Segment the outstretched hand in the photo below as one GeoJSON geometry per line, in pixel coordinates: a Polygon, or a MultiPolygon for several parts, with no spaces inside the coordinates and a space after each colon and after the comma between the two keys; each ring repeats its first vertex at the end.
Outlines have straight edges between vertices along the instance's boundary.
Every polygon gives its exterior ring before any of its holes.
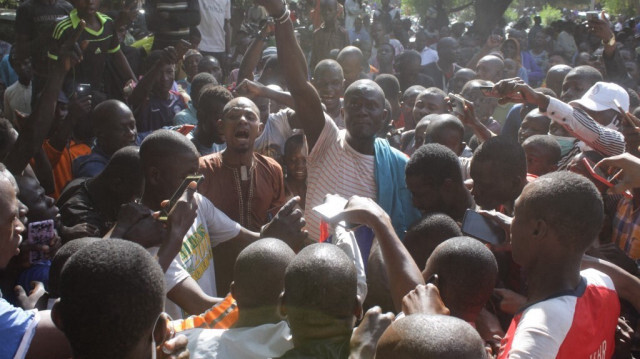
{"type": "Polygon", "coordinates": [[[380,338],[386,329],[390,326],[394,319],[394,315],[390,312],[384,314],[379,306],[375,306],[368,310],[359,326],[354,330],[350,341],[351,351],[350,358],[374,358],[377,343],[380,338]]]}
{"type": "Polygon", "coordinates": [[[622,178],[613,187],[608,190],[610,193],[621,194],[628,190],[640,187],[640,159],[628,153],[623,154],[606,158],[597,163],[595,167],[610,167],[622,169],[622,178]]]}
{"type": "Polygon", "coordinates": [[[236,97],[240,96],[245,97],[252,99],[258,97],[263,96],[263,90],[265,86],[257,82],[252,81],[248,79],[244,79],[239,85],[237,85],[233,92],[236,97]]]}
{"type": "Polygon", "coordinates": [[[493,90],[500,95],[499,104],[512,103],[526,103],[533,104],[540,108],[547,108],[549,100],[544,94],[536,91],[527,84],[521,79],[516,77],[516,78],[502,80],[495,84],[493,90]]]}
{"type": "Polygon", "coordinates": [[[306,222],[303,216],[303,212],[297,207],[301,198],[297,196],[292,198],[286,203],[281,208],[272,220],[266,225],[263,228],[260,235],[262,238],[269,237],[276,238],[284,241],[296,252],[302,249],[304,243],[308,236],[308,231],[304,229],[306,222]]]}

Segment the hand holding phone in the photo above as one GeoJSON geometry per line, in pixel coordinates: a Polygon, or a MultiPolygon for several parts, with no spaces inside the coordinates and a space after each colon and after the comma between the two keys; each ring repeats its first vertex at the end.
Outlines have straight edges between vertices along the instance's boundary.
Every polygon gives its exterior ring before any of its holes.
{"type": "Polygon", "coordinates": [[[456,94],[450,93],[449,92],[448,96],[450,100],[451,107],[454,114],[464,116],[465,112],[465,102],[466,100],[461,96],[456,94]]]}
{"type": "MultiPolygon", "coordinates": [[[[607,175],[598,167],[591,161],[587,157],[582,158],[582,162],[591,176],[598,181],[603,184],[610,188],[614,187],[615,184],[613,182],[617,179],[617,175],[612,176],[611,178],[607,178],[607,175]]],[[[622,194],[628,198],[633,198],[633,196],[629,190],[627,190],[622,194]]]]}
{"type": "Polygon", "coordinates": [[[187,188],[191,182],[195,182],[199,185],[203,179],[203,175],[188,175],[183,181],[178,188],[174,193],[170,199],[167,205],[163,207],[158,218],[159,221],[166,222],[169,214],[175,206],[178,201],[187,188]]]}
{"type": "MultiPolygon", "coordinates": [[[[28,232],[27,243],[34,247],[45,246],[49,246],[52,240],[55,238],[56,234],[54,221],[52,219],[38,222],[32,222],[28,224],[28,232]]],[[[47,260],[46,254],[44,251],[32,250],[30,253],[30,263],[39,263],[47,260]]]]}

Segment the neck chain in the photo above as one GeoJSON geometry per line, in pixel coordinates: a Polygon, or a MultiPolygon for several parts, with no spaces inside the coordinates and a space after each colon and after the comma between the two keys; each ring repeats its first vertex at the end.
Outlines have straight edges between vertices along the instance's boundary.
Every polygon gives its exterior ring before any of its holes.
{"type": "Polygon", "coordinates": [[[222,164],[224,166],[232,171],[234,178],[234,187],[235,187],[238,199],[239,216],[239,223],[246,228],[250,228],[249,224],[251,220],[252,206],[252,202],[254,194],[254,175],[255,163],[252,158],[252,164],[250,169],[243,165],[238,168],[226,165],[222,157],[222,164]],[[248,181],[249,186],[247,198],[245,200],[242,184],[248,181]]]}

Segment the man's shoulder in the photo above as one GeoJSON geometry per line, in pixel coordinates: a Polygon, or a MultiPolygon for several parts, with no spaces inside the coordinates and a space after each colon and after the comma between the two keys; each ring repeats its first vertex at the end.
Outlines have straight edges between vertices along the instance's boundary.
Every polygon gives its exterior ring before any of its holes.
{"type": "Polygon", "coordinates": [[[272,171],[282,171],[281,166],[276,160],[270,157],[254,152],[254,158],[260,163],[266,166],[267,167],[272,171]]]}

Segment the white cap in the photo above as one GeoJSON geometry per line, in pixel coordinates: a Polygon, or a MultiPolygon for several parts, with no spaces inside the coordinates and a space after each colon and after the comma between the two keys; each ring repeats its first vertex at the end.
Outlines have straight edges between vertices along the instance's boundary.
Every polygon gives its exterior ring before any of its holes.
{"type": "Polygon", "coordinates": [[[618,107],[614,104],[614,99],[618,101],[624,111],[629,111],[630,102],[629,100],[629,96],[625,89],[615,83],[607,82],[596,82],[580,99],[569,102],[572,104],[578,104],[587,109],[594,111],[604,111],[608,109],[612,109],[618,111],[618,107]]]}

